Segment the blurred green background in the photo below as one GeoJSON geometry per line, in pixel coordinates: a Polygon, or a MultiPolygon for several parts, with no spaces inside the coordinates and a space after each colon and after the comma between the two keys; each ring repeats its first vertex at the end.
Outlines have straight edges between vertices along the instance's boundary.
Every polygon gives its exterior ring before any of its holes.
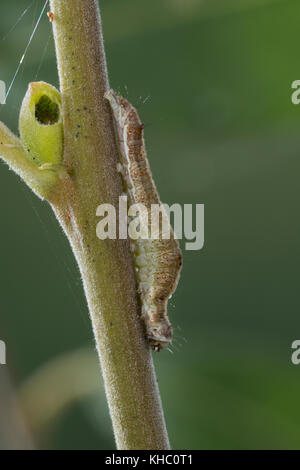
{"type": "MultiPolygon", "coordinates": [[[[169,305],[169,316],[175,328],[173,355],[165,350],[154,358],[172,446],[176,449],[300,449],[300,368],[291,363],[291,342],[300,338],[299,241],[300,108],[291,103],[291,83],[300,78],[299,45],[300,3],[293,0],[100,0],[111,86],[136,104],[144,122],[149,160],[163,202],[205,203],[205,248],[200,251],[184,251],[184,266],[179,286],[169,305]]],[[[7,365],[0,368],[0,448],[89,449],[112,449],[114,442],[107,407],[99,374],[91,328],[78,270],[67,242],[48,205],[39,201],[2,162],[0,166],[1,269],[0,338],[7,344],[7,365]]],[[[0,107],[0,119],[16,132],[19,108],[29,81],[44,80],[58,86],[54,49],[50,23],[44,15],[6,104],[0,107]]],[[[1,5],[0,26],[0,79],[10,83],[43,4],[43,0],[12,0],[1,5]],[[12,31],[6,35],[28,5],[30,9],[12,31]]]]}

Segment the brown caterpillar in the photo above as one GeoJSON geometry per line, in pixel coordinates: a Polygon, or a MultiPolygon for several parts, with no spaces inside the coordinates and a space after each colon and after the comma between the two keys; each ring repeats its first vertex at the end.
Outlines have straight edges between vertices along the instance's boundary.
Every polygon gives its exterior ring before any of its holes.
{"type": "MultiPolygon", "coordinates": [[[[147,335],[153,350],[158,352],[172,341],[173,330],[167,315],[167,302],[176,288],[178,281],[182,263],[182,257],[178,242],[174,237],[174,233],[164,209],[160,202],[157,190],[153,181],[146,152],[143,134],[144,127],[135,108],[125,99],[111,90],[104,97],[109,101],[113,114],[119,142],[120,151],[121,171],[130,205],[141,203],[150,211],[153,204],[159,205],[160,209],[166,218],[170,235],[168,239],[162,239],[162,229],[158,228],[156,240],[152,238],[135,240],[132,246],[136,268],[140,295],[142,303],[142,315],[146,325],[147,335]]],[[[147,231],[151,226],[149,219],[142,216],[139,223],[146,225],[147,231]]]]}

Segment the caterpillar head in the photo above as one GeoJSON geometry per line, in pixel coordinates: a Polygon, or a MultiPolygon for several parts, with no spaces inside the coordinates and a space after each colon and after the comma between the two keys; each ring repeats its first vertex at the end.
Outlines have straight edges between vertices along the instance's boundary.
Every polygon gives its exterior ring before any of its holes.
{"type": "Polygon", "coordinates": [[[163,318],[156,322],[150,323],[147,328],[147,334],[151,347],[153,351],[158,352],[168,345],[172,341],[173,329],[171,325],[167,319],[163,318]]]}

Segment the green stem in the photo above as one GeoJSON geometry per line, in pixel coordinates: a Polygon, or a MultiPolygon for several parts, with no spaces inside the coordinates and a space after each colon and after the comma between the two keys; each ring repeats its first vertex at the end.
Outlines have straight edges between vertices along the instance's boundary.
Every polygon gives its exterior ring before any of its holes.
{"type": "Polygon", "coordinates": [[[103,94],[109,89],[98,4],[97,0],[51,0],[50,4],[54,17],[53,26],[61,88],[64,131],[64,161],[68,174],[62,181],[60,197],[51,204],[70,241],[81,272],[102,369],[107,397],[118,449],[169,449],[169,444],[151,354],[146,340],[137,297],[135,273],[128,240],[99,240],[96,235],[96,207],[102,203],[109,203],[118,208],[118,198],[123,190],[121,179],[116,169],[118,154],[111,115],[103,94]]]}
{"type": "Polygon", "coordinates": [[[58,176],[56,172],[48,169],[41,169],[30,159],[23,146],[19,138],[16,137],[4,124],[0,122],[0,156],[31,188],[40,198],[49,200],[54,197],[55,189],[57,186],[58,180],[58,176]]]}

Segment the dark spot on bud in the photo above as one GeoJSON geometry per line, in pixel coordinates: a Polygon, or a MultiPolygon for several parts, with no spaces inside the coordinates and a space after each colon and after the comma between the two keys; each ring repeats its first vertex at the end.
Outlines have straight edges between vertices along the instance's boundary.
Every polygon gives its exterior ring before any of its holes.
{"type": "Polygon", "coordinates": [[[52,125],[58,122],[60,114],[59,105],[55,102],[50,99],[48,95],[42,95],[38,101],[35,106],[35,116],[37,120],[38,120],[40,124],[48,125],[52,125]]]}

